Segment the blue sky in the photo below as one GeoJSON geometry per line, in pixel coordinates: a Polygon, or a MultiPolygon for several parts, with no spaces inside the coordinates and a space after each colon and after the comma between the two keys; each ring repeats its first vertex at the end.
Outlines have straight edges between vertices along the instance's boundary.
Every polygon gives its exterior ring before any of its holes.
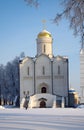
{"type": "Polygon", "coordinates": [[[0,64],[2,64],[7,65],[5,64],[9,61],[12,61],[15,57],[20,55],[21,52],[24,52],[26,56],[35,56],[36,54],[36,39],[39,32],[42,31],[43,27],[42,20],[45,19],[46,21],[46,30],[47,30],[52,34],[53,40],[53,53],[56,57],[56,55],[68,56],[69,60],[69,82],[70,86],[74,88],[78,91],[80,91],[80,66],[79,56],[80,48],[80,41],[79,37],[74,37],[73,34],[73,30],[70,29],[69,26],[68,20],[64,19],[60,22],[58,26],[55,24],[53,24],[52,19],[55,17],[56,13],[61,12],[62,10],[62,5],[61,7],[60,2],[61,0],[51,0],[39,0],[40,5],[39,8],[31,7],[32,6],[27,6],[24,0],[0,0],[0,64]]]}

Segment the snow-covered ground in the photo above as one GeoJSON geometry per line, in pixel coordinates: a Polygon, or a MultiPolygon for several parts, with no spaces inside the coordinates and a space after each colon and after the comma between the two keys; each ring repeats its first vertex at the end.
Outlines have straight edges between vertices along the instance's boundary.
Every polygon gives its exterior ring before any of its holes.
{"type": "Polygon", "coordinates": [[[80,109],[81,108],[72,109],[74,108],[51,108],[29,109],[25,110],[27,109],[11,108],[5,108],[5,109],[0,107],[0,130],[84,130],[84,108],[80,109]]]}

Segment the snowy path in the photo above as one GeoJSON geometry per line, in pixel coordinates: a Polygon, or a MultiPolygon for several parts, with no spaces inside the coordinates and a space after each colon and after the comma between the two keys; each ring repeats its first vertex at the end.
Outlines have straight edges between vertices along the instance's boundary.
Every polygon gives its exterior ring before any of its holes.
{"type": "Polygon", "coordinates": [[[62,108],[57,109],[51,108],[53,109],[48,108],[50,109],[27,109],[29,110],[21,109],[6,109],[0,110],[0,130],[84,130],[84,109],[71,109],[67,108],[63,109],[62,108]]]}

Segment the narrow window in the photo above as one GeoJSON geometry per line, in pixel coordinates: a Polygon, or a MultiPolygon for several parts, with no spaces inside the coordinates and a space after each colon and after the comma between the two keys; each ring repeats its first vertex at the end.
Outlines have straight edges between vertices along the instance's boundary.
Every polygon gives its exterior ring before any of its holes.
{"type": "Polygon", "coordinates": [[[43,73],[42,71],[43,75],[45,75],[45,69],[44,65],[42,69],[43,73]]]}
{"type": "Polygon", "coordinates": [[[58,64],[58,74],[60,74],[60,66],[58,64]]]}
{"type": "Polygon", "coordinates": [[[28,68],[28,76],[29,74],[29,66],[28,68]]]}
{"type": "Polygon", "coordinates": [[[46,46],[44,44],[44,54],[46,51],[46,46]]]}

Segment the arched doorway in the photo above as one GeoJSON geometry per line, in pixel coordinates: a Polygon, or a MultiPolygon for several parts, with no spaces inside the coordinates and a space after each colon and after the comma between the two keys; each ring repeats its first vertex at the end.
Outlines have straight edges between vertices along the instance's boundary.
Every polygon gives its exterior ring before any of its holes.
{"type": "Polygon", "coordinates": [[[46,102],[45,101],[41,101],[40,104],[40,108],[46,108],[46,102]]]}
{"type": "Polygon", "coordinates": [[[42,87],[41,89],[41,93],[46,93],[46,87],[42,87]]]}

